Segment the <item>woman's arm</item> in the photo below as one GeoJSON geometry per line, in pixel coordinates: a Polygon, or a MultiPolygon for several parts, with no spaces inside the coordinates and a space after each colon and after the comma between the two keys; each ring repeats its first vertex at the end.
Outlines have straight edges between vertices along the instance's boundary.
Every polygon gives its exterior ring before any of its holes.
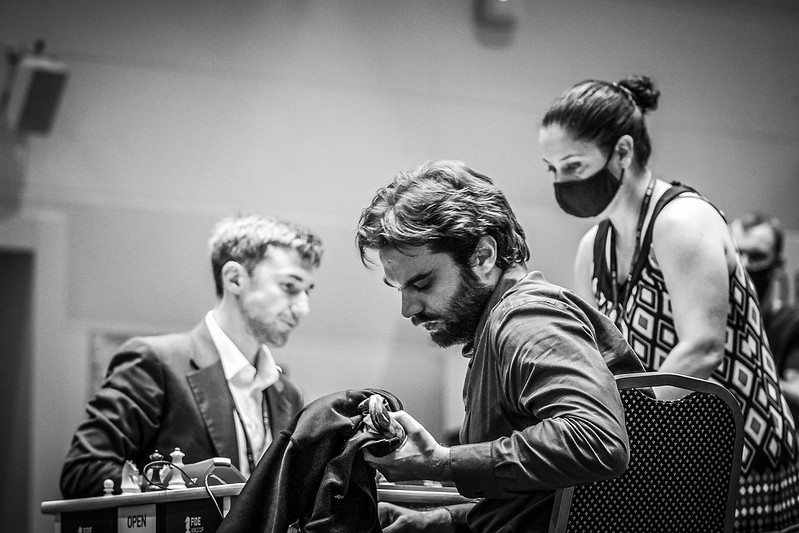
{"type": "Polygon", "coordinates": [[[574,285],[573,290],[579,297],[595,306],[596,302],[593,294],[592,285],[593,248],[595,238],[597,231],[597,226],[594,226],[583,236],[578,246],[574,268],[574,285]]]}
{"type": "MultiPolygon", "coordinates": [[[[659,370],[663,372],[673,372],[707,379],[722,361],[724,353],[729,297],[729,275],[735,260],[734,245],[724,220],[712,206],[699,198],[679,198],[665,207],[656,221],[653,239],[655,258],[663,274],[670,297],[676,331],[679,341],[668,355],[659,370]]],[[[667,398],[681,396],[677,389],[658,391],[658,396],[667,398]]]]}

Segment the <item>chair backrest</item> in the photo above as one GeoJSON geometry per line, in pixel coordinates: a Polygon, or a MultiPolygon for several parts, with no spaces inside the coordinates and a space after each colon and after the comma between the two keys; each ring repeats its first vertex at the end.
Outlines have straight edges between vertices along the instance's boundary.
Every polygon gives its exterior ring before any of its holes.
{"type": "Polygon", "coordinates": [[[549,533],[608,532],[616,533],[649,531],[682,533],[695,531],[704,533],[732,531],[737,497],[743,445],[743,420],[739,404],[727,389],[710,381],[676,374],[650,372],[617,376],[616,380],[623,404],[630,446],[630,459],[627,470],[617,478],[557,490],[549,533]],[[653,397],[650,387],[671,386],[694,391],[679,400],[658,400],[653,397]]]}

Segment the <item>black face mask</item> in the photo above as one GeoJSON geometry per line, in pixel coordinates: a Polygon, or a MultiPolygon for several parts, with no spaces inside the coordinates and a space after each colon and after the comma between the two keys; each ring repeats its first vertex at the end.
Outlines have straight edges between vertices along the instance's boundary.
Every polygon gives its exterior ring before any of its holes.
{"type": "Polygon", "coordinates": [[[762,303],[770,284],[774,268],[772,267],[768,267],[758,270],[746,270],[755,287],[759,301],[762,303]]]}
{"type": "Polygon", "coordinates": [[[622,182],[624,174],[623,168],[618,179],[614,176],[607,166],[613,154],[612,150],[607,161],[602,169],[585,179],[554,183],[556,201],[563,211],[571,215],[582,218],[597,216],[607,208],[616,194],[622,182]]]}

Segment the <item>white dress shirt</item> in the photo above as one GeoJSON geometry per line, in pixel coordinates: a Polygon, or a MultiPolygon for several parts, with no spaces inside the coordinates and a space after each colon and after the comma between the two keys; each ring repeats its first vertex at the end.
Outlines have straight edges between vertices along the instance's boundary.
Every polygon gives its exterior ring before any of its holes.
{"type": "Polygon", "coordinates": [[[248,441],[256,464],[273,439],[268,418],[268,409],[263,391],[279,380],[279,369],[266,345],[262,345],[254,367],[238,348],[222,330],[216,321],[212,310],[206,314],[206,324],[220,356],[225,376],[235,404],[234,416],[238,446],[240,471],[247,477],[250,473],[247,445],[248,441]]]}

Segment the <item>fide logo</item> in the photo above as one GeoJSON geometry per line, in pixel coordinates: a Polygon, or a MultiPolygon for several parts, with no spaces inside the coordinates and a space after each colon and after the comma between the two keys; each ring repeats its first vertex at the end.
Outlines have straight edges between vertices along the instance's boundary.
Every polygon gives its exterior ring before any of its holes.
{"type": "Polygon", "coordinates": [[[184,521],[185,529],[185,533],[203,533],[204,529],[202,525],[201,518],[200,516],[186,516],[184,521]]]}

